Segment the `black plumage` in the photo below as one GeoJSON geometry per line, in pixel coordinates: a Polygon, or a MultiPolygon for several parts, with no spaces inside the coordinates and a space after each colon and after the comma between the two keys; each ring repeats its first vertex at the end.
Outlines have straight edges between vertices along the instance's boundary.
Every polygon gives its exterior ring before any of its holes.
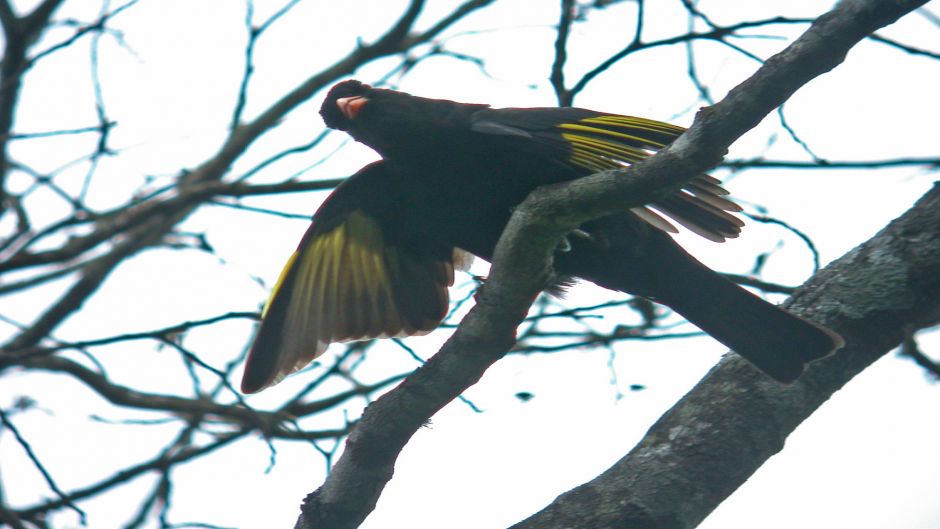
{"type": "MultiPolygon", "coordinates": [[[[373,337],[417,334],[433,330],[447,313],[447,292],[464,251],[488,260],[514,207],[538,186],[578,178],[600,170],[620,167],[644,158],[673,141],[685,129],[657,121],[574,108],[526,108],[492,109],[487,106],[423,98],[347,80],[333,87],[320,110],[327,126],[344,131],[381,154],[382,160],[368,165],[337,188],[317,211],[311,225],[272,293],[247,363],[242,390],[256,392],[306,364],[333,342],[373,337]]],[[[715,178],[702,174],[668,197],[641,208],[588,222],[580,228],[589,236],[569,235],[565,251],[556,251],[555,266],[560,277],[579,277],[611,289],[644,296],[669,306],[780,382],[795,381],[807,362],[824,356],[842,344],[833,332],[789,313],[744,290],[698,262],[669,237],[675,222],[717,243],[739,235],[743,222],[733,214],[739,210],[715,178]]]]}

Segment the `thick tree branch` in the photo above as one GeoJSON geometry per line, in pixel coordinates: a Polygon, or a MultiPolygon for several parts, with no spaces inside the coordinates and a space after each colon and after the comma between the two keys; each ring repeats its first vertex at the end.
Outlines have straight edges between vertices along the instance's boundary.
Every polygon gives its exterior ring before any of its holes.
{"type": "Polygon", "coordinates": [[[15,110],[22,84],[23,74],[31,64],[26,55],[30,46],[37,40],[47,25],[52,14],[63,0],[45,0],[26,16],[17,17],[7,1],[0,2],[0,24],[4,32],[5,47],[0,65],[0,213],[6,206],[6,193],[5,178],[9,164],[8,143],[14,120],[15,110]]]}
{"type": "Polygon", "coordinates": [[[845,383],[904,340],[910,330],[935,323],[940,315],[940,183],[907,212],[871,239],[816,274],[787,301],[788,309],[831,327],[845,338],[848,345],[834,355],[813,364],[804,376],[792,385],[780,385],[763,376],[737,355],[727,355],[706,377],[655,424],[631,452],[599,477],[566,493],[541,512],[512,527],[516,529],[558,529],[570,527],[637,529],[678,529],[695,527],[770,457],[781,450],[787,436],[845,383]]]}
{"type": "Polygon", "coordinates": [[[852,0],[843,2],[817,20],[811,28],[785,50],[768,60],[753,76],[733,90],[723,101],[700,112],[690,130],[662,152],[624,171],[603,173],[562,185],[536,190],[515,212],[497,247],[489,279],[478,299],[478,303],[444,347],[429,362],[397,388],[376,401],[365,412],[359,425],[349,436],[345,451],[324,484],[306,498],[296,528],[356,528],[373,508],[386,482],[391,479],[396,456],[407,441],[432,415],[480,378],[485,370],[512,346],[515,330],[538,293],[551,277],[551,256],[559,238],[586,220],[637,206],[719,163],[729,145],[776,108],[802,85],[839,64],[851,47],[869,34],[926,2],[922,0],[897,2],[852,0]]]}

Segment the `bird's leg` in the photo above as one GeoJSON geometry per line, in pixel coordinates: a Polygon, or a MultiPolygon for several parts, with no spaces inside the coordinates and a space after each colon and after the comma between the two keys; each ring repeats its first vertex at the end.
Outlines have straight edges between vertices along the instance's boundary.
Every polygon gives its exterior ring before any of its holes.
{"type": "Polygon", "coordinates": [[[587,241],[594,241],[594,237],[589,233],[579,228],[576,228],[561,238],[558,244],[557,251],[564,252],[569,252],[573,248],[569,237],[575,237],[587,241]]]}

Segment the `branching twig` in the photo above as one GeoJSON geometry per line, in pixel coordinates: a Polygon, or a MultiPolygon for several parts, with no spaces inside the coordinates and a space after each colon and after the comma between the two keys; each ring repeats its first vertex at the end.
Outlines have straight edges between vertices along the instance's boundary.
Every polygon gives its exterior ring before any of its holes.
{"type": "Polygon", "coordinates": [[[570,90],[573,95],[582,91],[595,78],[631,54],[641,51],[658,47],[690,42],[698,40],[710,40],[723,41],[724,37],[744,29],[781,24],[806,24],[811,23],[813,19],[794,19],[782,17],[773,17],[775,18],[753,21],[748,21],[723,27],[717,27],[705,32],[694,32],[649,42],[634,41],[624,48],[603,61],[598,65],[584,74],[570,90]]]}
{"type": "Polygon", "coordinates": [[[4,410],[0,407],[0,423],[13,435],[17,442],[26,453],[29,459],[41,474],[49,487],[59,498],[63,505],[68,507],[77,513],[81,521],[81,525],[87,525],[87,518],[86,513],[75,505],[67,494],[61,490],[49,472],[34,451],[28,441],[24,438],[16,427],[8,418],[4,410]]]}
{"type": "Polygon", "coordinates": [[[565,86],[564,70],[567,59],[567,48],[571,27],[574,22],[576,4],[574,0],[562,0],[560,18],[557,29],[557,34],[554,46],[554,59],[549,78],[557,99],[559,106],[566,107],[572,104],[571,95],[565,86]]]}

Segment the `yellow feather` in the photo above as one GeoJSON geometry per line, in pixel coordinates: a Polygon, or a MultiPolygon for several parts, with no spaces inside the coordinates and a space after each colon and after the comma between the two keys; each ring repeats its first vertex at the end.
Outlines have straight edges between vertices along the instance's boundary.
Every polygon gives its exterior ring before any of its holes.
{"type": "Polygon", "coordinates": [[[262,311],[261,315],[262,319],[265,317],[275,297],[279,292],[289,272],[293,266],[300,252],[296,250],[290,257],[284,267],[283,267],[275,284],[271,291],[262,311]]]}
{"type": "Polygon", "coordinates": [[[644,158],[650,154],[647,151],[633,147],[602,139],[596,138],[592,138],[569,133],[563,133],[562,135],[572,146],[575,153],[594,158],[610,159],[620,161],[627,163],[631,163],[644,158]]]}
{"type": "Polygon", "coordinates": [[[677,137],[683,133],[686,129],[678,126],[663,122],[630,116],[610,115],[603,115],[581,120],[584,123],[592,123],[608,125],[617,125],[623,127],[635,129],[648,130],[653,132],[669,134],[677,137]]]}
{"type": "Polygon", "coordinates": [[[609,136],[620,138],[626,140],[659,148],[666,146],[663,143],[652,141],[648,138],[638,136],[614,131],[608,129],[579,124],[580,123],[564,123],[559,125],[559,128],[609,136]]]}
{"type": "Polygon", "coordinates": [[[593,156],[588,153],[583,152],[583,150],[574,149],[569,160],[574,164],[578,165],[592,171],[600,171],[617,167],[618,165],[605,158],[597,156],[593,156]]]}
{"type": "MultiPolygon", "coordinates": [[[[387,329],[394,329],[398,331],[401,327],[401,321],[394,304],[391,281],[397,272],[396,252],[388,250],[384,242],[381,230],[377,223],[362,213],[352,212],[344,223],[350,233],[347,243],[351,251],[351,260],[346,266],[357,270],[361,279],[361,287],[357,288],[352,301],[358,304],[364,302],[364,306],[358,306],[367,322],[381,324],[387,329]]],[[[375,332],[373,324],[367,332],[375,332]]],[[[344,339],[351,339],[360,337],[344,337],[344,339]]]]}

